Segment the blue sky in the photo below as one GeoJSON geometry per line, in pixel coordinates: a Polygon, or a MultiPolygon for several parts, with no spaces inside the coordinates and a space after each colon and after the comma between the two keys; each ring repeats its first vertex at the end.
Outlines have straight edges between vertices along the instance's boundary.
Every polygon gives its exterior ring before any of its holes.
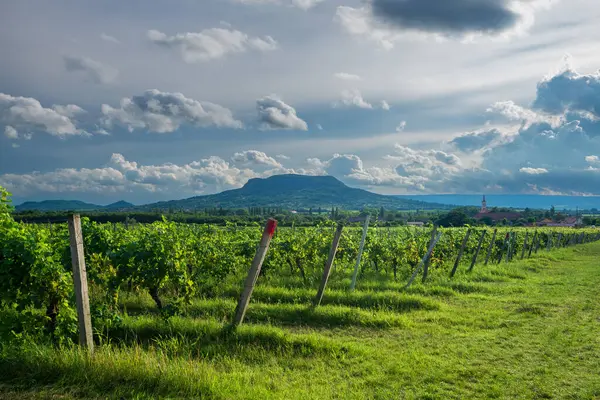
{"type": "Polygon", "coordinates": [[[107,203],[122,199],[138,203],[208,194],[243,185],[249,178],[284,173],[331,174],[350,185],[388,194],[421,193],[484,193],[600,194],[600,40],[596,34],[600,18],[600,4],[593,0],[269,0],[167,0],[145,1],[6,0],[0,3],[0,184],[13,192],[15,201],[65,198],[107,203]]]}

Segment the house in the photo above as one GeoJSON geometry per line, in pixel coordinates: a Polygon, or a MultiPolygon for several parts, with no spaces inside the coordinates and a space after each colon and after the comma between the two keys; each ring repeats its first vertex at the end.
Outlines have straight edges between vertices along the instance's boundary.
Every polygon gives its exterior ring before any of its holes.
{"type": "Polygon", "coordinates": [[[417,226],[421,227],[424,226],[424,222],[418,221],[414,221],[416,222],[407,222],[406,224],[409,226],[417,226]]]}
{"type": "Polygon", "coordinates": [[[556,222],[549,219],[545,219],[539,222],[537,226],[558,227],[575,227],[582,224],[582,221],[577,217],[568,217],[563,220],[559,222],[556,222]]]}

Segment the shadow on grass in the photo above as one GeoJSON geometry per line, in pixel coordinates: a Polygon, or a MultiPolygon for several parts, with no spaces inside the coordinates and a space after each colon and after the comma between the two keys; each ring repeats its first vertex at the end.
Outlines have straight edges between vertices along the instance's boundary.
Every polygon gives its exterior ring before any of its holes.
{"type": "MultiPolygon", "coordinates": [[[[400,312],[407,312],[415,310],[438,310],[440,307],[440,303],[434,300],[424,297],[391,291],[356,291],[352,292],[337,290],[326,290],[321,305],[335,305],[380,310],[400,312]]],[[[314,290],[301,288],[289,289],[265,286],[255,288],[252,297],[253,301],[268,303],[299,304],[311,304],[316,294],[314,290]]],[[[226,292],[226,296],[233,299],[239,298],[240,289],[232,289],[226,292]]]]}
{"type": "MultiPolygon", "coordinates": [[[[303,304],[290,304],[280,303],[272,304],[256,303],[252,302],[249,307],[245,317],[245,322],[252,323],[269,323],[275,325],[317,327],[324,328],[355,326],[372,328],[407,327],[407,319],[403,316],[393,312],[385,311],[370,311],[344,306],[333,306],[329,305],[317,307],[303,304]]],[[[207,299],[205,300],[195,300],[190,306],[186,307],[185,315],[192,317],[211,318],[223,322],[230,322],[235,311],[236,301],[224,299],[207,299]]],[[[158,313],[157,308],[131,301],[122,303],[129,314],[158,313]]]]}
{"type": "Polygon", "coordinates": [[[281,355],[300,356],[325,355],[336,358],[344,358],[354,347],[337,342],[315,333],[301,334],[293,334],[277,327],[261,325],[243,325],[236,328],[213,320],[204,320],[176,317],[166,321],[154,316],[141,316],[139,317],[127,317],[121,327],[109,330],[106,336],[111,342],[130,346],[134,344],[147,348],[155,346],[171,349],[174,355],[198,358],[215,358],[237,356],[248,359],[257,360],[273,354],[281,355]],[[171,343],[175,339],[176,345],[164,347],[164,343],[171,343]]]}

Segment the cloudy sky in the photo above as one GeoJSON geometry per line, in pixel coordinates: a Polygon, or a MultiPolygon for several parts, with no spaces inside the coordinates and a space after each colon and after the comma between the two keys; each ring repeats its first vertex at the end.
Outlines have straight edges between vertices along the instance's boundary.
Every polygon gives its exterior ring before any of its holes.
{"type": "Polygon", "coordinates": [[[105,204],[122,199],[137,203],[181,198],[239,187],[251,178],[284,173],[331,174],[348,184],[381,193],[491,193],[600,194],[600,37],[600,4],[595,0],[298,0],[2,0],[0,10],[0,184],[13,192],[15,201],[68,198],[105,204]]]}

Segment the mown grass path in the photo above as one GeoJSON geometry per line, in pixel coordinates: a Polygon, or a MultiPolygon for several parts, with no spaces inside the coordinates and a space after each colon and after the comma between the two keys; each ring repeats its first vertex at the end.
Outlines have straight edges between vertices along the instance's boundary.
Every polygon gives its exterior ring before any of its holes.
{"type": "Polygon", "coordinates": [[[125,319],[128,331],[119,333],[120,341],[99,348],[92,361],[76,349],[57,350],[47,346],[3,347],[0,356],[0,399],[39,398],[108,398],[331,399],[600,399],[600,244],[596,243],[550,252],[540,251],[537,257],[507,265],[477,265],[472,274],[460,271],[452,281],[441,274],[425,286],[414,288],[410,296],[422,298],[427,307],[412,310],[372,308],[356,300],[352,305],[327,305],[314,316],[306,304],[256,302],[249,312],[250,323],[234,334],[226,332],[222,320],[236,304],[231,300],[203,300],[193,305],[196,317],[182,318],[166,328],[153,314],[125,319]],[[134,341],[126,341],[127,332],[138,335],[134,341]]]}

